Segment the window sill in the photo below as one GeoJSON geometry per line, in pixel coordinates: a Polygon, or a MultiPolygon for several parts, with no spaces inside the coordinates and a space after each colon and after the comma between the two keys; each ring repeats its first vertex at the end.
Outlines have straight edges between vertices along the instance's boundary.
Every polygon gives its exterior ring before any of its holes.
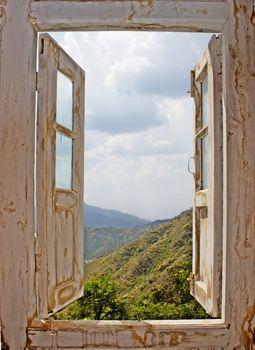
{"type": "Polygon", "coordinates": [[[228,328],[221,319],[199,320],[177,320],[133,321],[68,321],[51,320],[53,319],[41,320],[35,319],[30,326],[28,332],[28,338],[32,347],[46,348],[50,347],[59,348],[80,349],[85,348],[90,349],[94,348],[107,349],[148,349],[146,348],[157,349],[172,346],[180,346],[186,349],[193,349],[199,346],[209,347],[213,344],[215,346],[224,347],[228,344],[229,332],[228,328]]]}

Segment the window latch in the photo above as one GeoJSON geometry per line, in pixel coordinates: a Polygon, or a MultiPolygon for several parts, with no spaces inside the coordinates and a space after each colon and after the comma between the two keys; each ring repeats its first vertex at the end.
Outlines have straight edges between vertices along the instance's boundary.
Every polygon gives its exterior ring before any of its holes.
{"type": "Polygon", "coordinates": [[[191,168],[191,160],[193,160],[193,169],[195,169],[195,156],[193,155],[189,158],[188,163],[188,172],[194,176],[195,176],[195,170],[192,171],[191,168]]]}

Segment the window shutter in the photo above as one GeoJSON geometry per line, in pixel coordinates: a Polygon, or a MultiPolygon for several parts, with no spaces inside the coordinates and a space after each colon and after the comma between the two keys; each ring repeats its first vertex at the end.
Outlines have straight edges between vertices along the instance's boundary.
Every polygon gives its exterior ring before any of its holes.
{"type": "Polygon", "coordinates": [[[83,196],[84,142],[84,72],[63,50],[48,34],[41,34],[39,38],[39,63],[37,84],[38,96],[37,146],[36,169],[36,198],[37,236],[36,240],[37,248],[36,261],[39,317],[46,317],[73,301],[82,295],[83,279],[83,196]]]}
{"type": "Polygon", "coordinates": [[[193,270],[191,288],[191,293],[212,317],[220,317],[221,309],[222,251],[222,179],[223,173],[222,169],[223,165],[222,158],[222,83],[221,60],[221,38],[214,35],[211,39],[202,59],[196,66],[191,75],[191,91],[195,104],[194,138],[195,170],[195,185],[193,215],[193,270]]]}

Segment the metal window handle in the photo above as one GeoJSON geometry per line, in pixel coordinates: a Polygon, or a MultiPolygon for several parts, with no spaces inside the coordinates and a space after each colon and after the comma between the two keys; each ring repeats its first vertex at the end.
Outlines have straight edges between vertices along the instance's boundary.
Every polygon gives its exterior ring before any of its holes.
{"type": "Polygon", "coordinates": [[[188,172],[194,176],[195,176],[195,171],[192,171],[190,165],[192,158],[195,166],[195,156],[193,155],[189,158],[188,163],[188,172]]]}

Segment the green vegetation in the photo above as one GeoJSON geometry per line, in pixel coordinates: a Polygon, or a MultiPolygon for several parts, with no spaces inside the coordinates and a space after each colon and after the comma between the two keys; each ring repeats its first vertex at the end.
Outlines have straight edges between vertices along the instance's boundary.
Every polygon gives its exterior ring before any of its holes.
{"type": "Polygon", "coordinates": [[[85,264],[85,294],[82,298],[57,315],[58,318],[87,319],[128,319],[132,320],[153,319],[180,319],[203,318],[208,317],[202,308],[190,295],[188,278],[191,271],[191,232],[192,222],[191,211],[186,211],[177,217],[147,229],[141,237],[134,242],[124,245],[109,255],[85,264]],[[100,312],[97,311],[101,302],[100,312]]]}
{"type": "Polygon", "coordinates": [[[118,320],[127,319],[128,316],[125,308],[125,304],[117,298],[118,290],[116,283],[112,282],[107,276],[104,276],[100,278],[92,278],[85,284],[84,289],[84,296],[64,310],[63,312],[58,314],[56,318],[79,320],[79,319],[112,320],[118,320]]]}
{"type": "Polygon", "coordinates": [[[84,258],[87,260],[96,259],[104,256],[110,253],[124,244],[133,241],[143,234],[143,228],[127,228],[105,227],[98,227],[100,228],[92,227],[84,227],[84,258]]]}

